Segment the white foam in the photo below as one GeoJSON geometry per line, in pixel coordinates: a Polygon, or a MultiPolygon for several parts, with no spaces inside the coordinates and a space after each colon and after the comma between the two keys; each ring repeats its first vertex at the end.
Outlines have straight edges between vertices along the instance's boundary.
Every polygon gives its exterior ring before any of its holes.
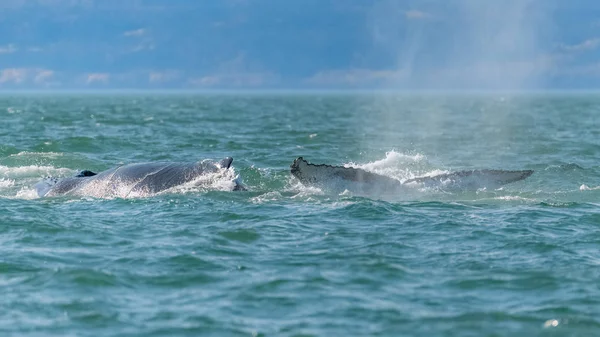
{"type": "Polygon", "coordinates": [[[0,165],[0,176],[8,178],[31,177],[33,176],[38,177],[53,175],[53,176],[60,175],[66,175],[74,172],[73,170],[62,168],[56,168],[52,166],[43,166],[33,165],[14,167],[9,167],[0,165]]]}
{"type": "Polygon", "coordinates": [[[34,187],[35,184],[45,177],[50,176],[65,176],[72,175],[74,171],[66,168],[56,168],[52,166],[48,166],[32,165],[12,167],[0,165],[0,198],[34,199],[38,197],[34,187]]]}
{"type": "Polygon", "coordinates": [[[261,204],[266,202],[275,201],[281,199],[282,195],[278,192],[276,191],[272,191],[254,197],[250,199],[251,202],[255,204],[261,204]]]}
{"type": "MultiPolygon", "coordinates": [[[[65,155],[63,153],[51,152],[37,152],[23,151],[16,154],[11,154],[10,157],[18,157],[29,156],[33,156],[37,158],[41,157],[50,158],[55,158],[60,157],[65,155]]],[[[45,142],[49,145],[51,143],[45,142]]]]}
{"type": "Polygon", "coordinates": [[[555,319],[550,319],[552,320],[548,320],[545,322],[544,323],[543,327],[546,328],[553,328],[557,327],[560,323],[559,320],[555,319]]]}
{"type": "Polygon", "coordinates": [[[28,187],[22,187],[16,194],[13,198],[20,199],[25,199],[27,200],[38,199],[39,197],[35,189],[28,187]]]}
{"type": "Polygon", "coordinates": [[[14,186],[15,182],[14,180],[2,178],[0,180],[0,190],[9,187],[14,186]]]}
{"type": "Polygon", "coordinates": [[[408,164],[412,164],[422,162],[426,160],[426,156],[421,154],[409,155],[397,152],[393,150],[386,153],[386,157],[383,159],[368,163],[364,164],[347,163],[346,166],[357,167],[370,171],[380,170],[390,168],[396,168],[399,166],[405,166],[408,164]]]}
{"type": "Polygon", "coordinates": [[[439,170],[432,171],[427,167],[428,165],[427,157],[422,154],[405,154],[393,150],[386,153],[385,158],[363,164],[358,164],[351,161],[343,166],[348,167],[359,168],[366,171],[387,176],[402,181],[419,176],[430,174],[439,174],[439,170]]]}
{"type": "Polygon", "coordinates": [[[423,174],[416,174],[408,178],[423,177],[432,177],[444,174],[450,173],[450,171],[446,170],[434,169],[432,170],[427,172],[423,174]]]}
{"type": "Polygon", "coordinates": [[[324,191],[319,188],[314,186],[308,186],[304,185],[298,180],[291,176],[289,176],[288,183],[285,189],[286,191],[297,192],[298,194],[291,198],[301,197],[299,198],[305,197],[311,195],[324,195],[324,191]]]}
{"type": "Polygon", "coordinates": [[[517,201],[532,202],[536,202],[536,200],[531,198],[527,198],[519,196],[499,196],[501,197],[496,197],[492,199],[498,200],[509,201],[517,201]]]}

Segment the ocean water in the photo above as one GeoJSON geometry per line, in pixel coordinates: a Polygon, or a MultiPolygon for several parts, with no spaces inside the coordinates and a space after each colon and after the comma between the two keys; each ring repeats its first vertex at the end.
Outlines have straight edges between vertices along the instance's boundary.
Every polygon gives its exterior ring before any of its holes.
{"type": "Polygon", "coordinates": [[[600,335],[600,94],[283,94],[47,94],[0,95],[0,336],[591,336],[600,335]],[[115,198],[68,197],[38,198],[33,185],[46,176],[68,177],[83,169],[101,171],[127,162],[216,160],[231,155],[234,171],[250,191],[232,193],[217,181],[208,188],[189,188],[147,197],[115,198]],[[484,189],[455,193],[427,189],[388,198],[332,193],[304,186],[290,176],[289,165],[299,156],[315,163],[354,166],[400,179],[464,169],[534,169],[530,178],[493,190],[484,189]]]}

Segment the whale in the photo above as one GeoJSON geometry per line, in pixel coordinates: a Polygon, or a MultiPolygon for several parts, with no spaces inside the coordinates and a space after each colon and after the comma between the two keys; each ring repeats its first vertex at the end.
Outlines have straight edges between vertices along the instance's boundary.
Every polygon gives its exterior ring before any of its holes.
{"type": "Polygon", "coordinates": [[[174,188],[191,184],[195,186],[209,182],[201,180],[203,177],[216,178],[231,178],[230,190],[241,191],[247,190],[238,178],[231,177],[231,166],[233,158],[227,157],[219,161],[205,160],[193,162],[155,162],[135,163],[117,166],[98,173],[88,170],[81,171],[75,176],[62,178],[48,177],[39,182],[34,186],[39,197],[74,196],[84,196],[102,198],[113,197],[148,196],[157,194],[174,188]]]}
{"type": "Polygon", "coordinates": [[[526,179],[533,174],[534,170],[506,170],[488,169],[466,170],[427,176],[418,177],[402,180],[367,171],[360,168],[310,163],[302,157],[297,157],[290,166],[291,174],[304,185],[338,193],[345,191],[361,195],[391,195],[404,192],[411,192],[417,189],[431,189],[448,192],[467,191],[475,191],[481,189],[496,189],[508,184],[526,179]]]}

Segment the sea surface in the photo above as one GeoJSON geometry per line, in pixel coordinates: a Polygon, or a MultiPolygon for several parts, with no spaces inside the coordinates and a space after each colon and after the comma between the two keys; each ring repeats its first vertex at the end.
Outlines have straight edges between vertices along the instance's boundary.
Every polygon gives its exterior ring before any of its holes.
{"type": "Polygon", "coordinates": [[[217,93],[25,94],[0,95],[0,336],[600,336],[600,93],[481,94],[267,93],[217,93]],[[219,160],[227,156],[234,157],[233,172],[249,190],[235,193],[219,183],[142,197],[120,198],[64,197],[39,198],[33,186],[46,176],[68,177],[84,169],[100,171],[122,164],[142,162],[219,160]],[[300,156],[313,163],[352,166],[401,179],[465,169],[534,169],[532,177],[494,190],[483,189],[452,193],[432,189],[386,198],[331,193],[303,185],[290,175],[289,165],[300,156]]]}

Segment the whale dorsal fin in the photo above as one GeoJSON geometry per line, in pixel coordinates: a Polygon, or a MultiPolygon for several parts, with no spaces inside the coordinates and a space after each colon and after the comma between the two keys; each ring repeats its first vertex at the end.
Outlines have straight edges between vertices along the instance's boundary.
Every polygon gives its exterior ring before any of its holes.
{"type": "Polygon", "coordinates": [[[88,177],[97,175],[97,173],[95,173],[89,170],[84,170],[75,176],[78,177],[88,177]]]}
{"type": "Polygon", "coordinates": [[[225,158],[219,162],[220,167],[223,168],[229,169],[233,161],[233,158],[231,157],[227,157],[225,158]]]}

